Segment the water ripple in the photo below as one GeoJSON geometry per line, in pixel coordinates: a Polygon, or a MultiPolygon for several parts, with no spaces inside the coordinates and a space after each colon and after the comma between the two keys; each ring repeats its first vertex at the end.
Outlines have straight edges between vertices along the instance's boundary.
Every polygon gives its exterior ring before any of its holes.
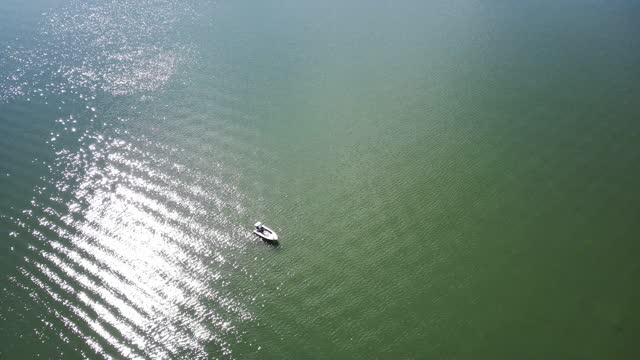
{"type": "MultiPolygon", "coordinates": [[[[80,338],[87,348],[77,350],[82,357],[125,358],[208,358],[213,352],[220,357],[232,357],[232,345],[242,340],[241,323],[255,321],[250,305],[256,300],[241,294],[233,280],[237,276],[249,277],[243,283],[255,278],[234,256],[248,242],[236,220],[244,211],[244,197],[232,181],[223,175],[235,172],[224,160],[216,160],[220,174],[200,171],[183,156],[184,150],[170,142],[152,140],[142,131],[132,130],[125,124],[131,119],[116,115],[108,106],[119,98],[126,109],[131,98],[148,103],[148,94],[162,91],[174,76],[180,64],[192,61],[195,53],[189,43],[180,40],[179,24],[195,16],[196,2],[164,0],[113,0],[85,1],[75,0],[63,8],[43,15],[41,33],[31,48],[8,46],[0,59],[0,104],[35,99],[59,109],[45,141],[53,153],[53,160],[45,163],[47,174],[34,190],[30,206],[9,216],[3,215],[17,229],[11,233],[24,260],[12,282],[48,312],[47,325],[61,339],[80,338]]],[[[242,147],[232,136],[222,130],[216,133],[220,141],[242,147]]],[[[135,119],[134,105],[124,113],[135,119]]]]}
{"type": "Polygon", "coordinates": [[[56,316],[61,322],[87,325],[93,334],[86,339],[99,339],[99,345],[86,344],[102,352],[103,342],[124,357],[166,357],[184,353],[197,358],[208,356],[203,347],[216,343],[222,354],[231,355],[231,339],[237,338],[237,324],[254,318],[242,299],[225,289],[230,269],[238,270],[231,254],[225,250],[244,246],[228,230],[233,221],[221,215],[213,227],[208,221],[205,202],[215,204],[218,198],[231,209],[241,208],[242,196],[230,187],[219,188],[219,178],[207,182],[205,177],[193,171],[183,178],[163,171],[165,163],[149,143],[128,139],[94,136],[89,157],[80,156],[84,151],[59,151],[50,182],[59,191],[53,196],[34,200],[32,209],[24,213],[23,229],[40,242],[30,244],[31,255],[26,257],[32,266],[23,268],[22,274],[37,288],[62,306],[57,313],[72,313],[74,320],[69,320],[70,315],[56,316]],[[139,155],[144,153],[145,165],[140,167],[139,155]]]}
{"type": "Polygon", "coordinates": [[[144,0],[140,1],[120,0],[110,0],[90,2],[75,0],[64,8],[44,15],[40,37],[34,39],[35,46],[29,48],[9,45],[4,50],[6,56],[0,57],[0,76],[0,102],[19,97],[48,97],[53,94],[77,97],[81,99],[94,100],[98,90],[115,95],[126,95],[161,90],[175,73],[177,66],[193,57],[193,48],[183,41],[178,41],[176,27],[180,22],[195,16],[195,7],[191,2],[144,0]]]}

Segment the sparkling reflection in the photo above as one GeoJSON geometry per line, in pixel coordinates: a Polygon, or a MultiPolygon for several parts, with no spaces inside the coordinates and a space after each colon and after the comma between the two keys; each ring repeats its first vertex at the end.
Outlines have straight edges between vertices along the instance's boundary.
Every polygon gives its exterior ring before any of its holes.
{"type": "Polygon", "coordinates": [[[155,0],[110,0],[88,1],[72,0],[65,8],[43,14],[41,36],[33,39],[35,47],[25,48],[20,42],[6,47],[6,55],[0,58],[0,77],[4,79],[0,84],[0,101],[20,97],[47,98],[53,94],[84,100],[95,100],[99,90],[115,95],[129,95],[144,91],[156,91],[162,89],[175,72],[178,65],[193,57],[193,49],[183,41],[178,41],[176,27],[180,22],[195,16],[195,4],[189,1],[155,0]]]}
{"type": "Polygon", "coordinates": [[[123,357],[168,357],[179,355],[206,357],[205,347],[215,343],[222,354],[231,355],[231,339],[237,338],[236,323],[253,320],[253,316],[243,302],[226,289],[228,275],[238,269],[232,258],[233,252],[243,246],[237,234],[243,230],[235,227],[230,220],[217,214],[214,221],[209,221],[208,203],[224,204],[228,213],[240,209],[242,196],[231,186],[220,186],[221,180],[202,176],[181,166],[175,166],[157,154],[163,151],[151,142],[103,136],[89,136],[93,141],[77,152],[60,151],[56,166],[64,170],[52,184],[58,191],[57,196],[37,200],[31,212],[25,212],[25,224],[38,224],[32,227],[24,225],[25,229],[42,242],[33,245],[33,253],[27,260],[31,266],[22,269],[22,275],[38,288],[39,297],[47,296],[58,304],[52,311],[57,318],[84,339],[90,347],[107,358],[113,349],[123,357]],[[79,325],[88,328],[76,332],[79,325]]]}
{"type": "Polygon", "coordinates": [[[55,155],[40,186],[36,188],[29,208],[9,218],[20,231],[12,231],[11,236],[22,241],[24,263],[13,283],[50,314],[43,323],[67,343],[70,338],[81,338],[88,349],[75,349],[86,358],[176,358],[232,357],[232,345],[242,340],[238,324],[255,320],[250,308],[256,296],[243,297],[230,289],[234,276],[246,276],[246,271],[233,257],[246,243],[245,230],[235,223],[243,211],[243,196],[228,180],[193,169],[178,156],[182,150],[150,140],[143,134],[130,134],[123,119],[106,110],[104,104],[144,102],[166,87],[179,65],[192,60],[194,52],[189,44],[180,39],[176,24],[195,15],[195,2],[164,0],[114,0],[74,1],[62,9],[44,14],[41,35],[35,39],[32,49],[9,45],[0,56],[0,103],[37,98],[58,111],[46,140],[55,155]]]}

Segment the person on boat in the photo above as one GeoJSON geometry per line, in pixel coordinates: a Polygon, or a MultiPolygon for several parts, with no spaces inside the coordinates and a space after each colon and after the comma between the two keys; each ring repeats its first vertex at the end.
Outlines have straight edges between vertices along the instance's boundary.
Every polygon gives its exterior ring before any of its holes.
{"type": "Polygon", "coordinates": [[[262,233],[264,230],[264,228],[262,224],[260,223],[259,222],[256,226],[258,232],[262,233]]]}

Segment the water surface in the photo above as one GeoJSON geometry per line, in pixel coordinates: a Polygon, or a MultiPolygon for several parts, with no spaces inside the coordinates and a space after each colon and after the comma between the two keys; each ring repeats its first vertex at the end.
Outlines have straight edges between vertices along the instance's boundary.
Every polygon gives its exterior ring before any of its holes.
{"type": "Polygon", "coordinates": [[[633,1],[548,1],[511,4],[467,0],[379,2],[218,1],[41,0],[27,3],[9,0],[0,5],[0,265],[0,355],[9,358],[394,358],[525,358],[636,359],[640,354],[634,342],[640,320],[636,282],[640,269],[636,260],[640,195],[639,102],[640,29],[635,22],[640,9],[633,1]],[[280,247],[266,246],[251,235],[251,225],[259,219],[280,233],[280,247]]]}

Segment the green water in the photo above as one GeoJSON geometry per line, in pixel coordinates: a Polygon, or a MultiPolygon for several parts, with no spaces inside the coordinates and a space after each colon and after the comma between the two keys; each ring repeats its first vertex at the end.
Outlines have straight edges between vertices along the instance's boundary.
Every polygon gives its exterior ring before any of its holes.
{"type": "Polygon", "coordinates": [[[46,358],[429,359],[637,359],[640,351],[635,343],[640,323],[638,277],[640,178],[640,27],[636,21],[640,8],[634,1],[448,2],[422,1],[377,2],[221,1],[37,1],[0,3],[0,286],[0,358],[46,358]],[[269,246],[251,236],[252,224],[259,219],[280,233],[280,246],[269,246]]]}

